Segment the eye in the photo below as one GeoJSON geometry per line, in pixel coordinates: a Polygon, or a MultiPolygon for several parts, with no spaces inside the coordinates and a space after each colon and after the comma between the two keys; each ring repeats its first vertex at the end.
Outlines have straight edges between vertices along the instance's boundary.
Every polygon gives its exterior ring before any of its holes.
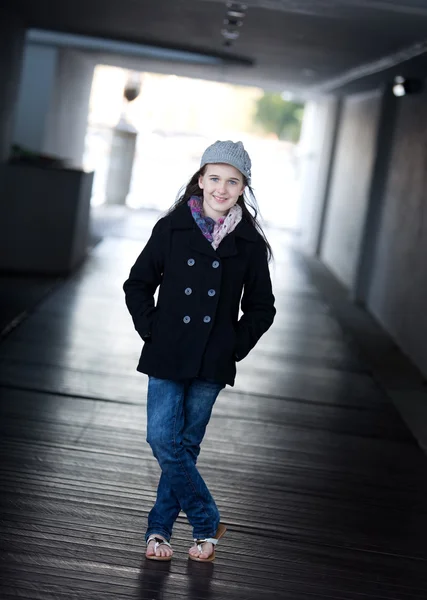
{"type": "Polygon", "coordinates": [[[216,177],[211,177],[210,180],[213,181],[218,181],[218,178],[216,177]]]}
{"type": "Polygon", "coordinates": [[[237,185],[237,181],[232,180],[231,179],[229,183],[231,183],[233,185],[237,185]]]}

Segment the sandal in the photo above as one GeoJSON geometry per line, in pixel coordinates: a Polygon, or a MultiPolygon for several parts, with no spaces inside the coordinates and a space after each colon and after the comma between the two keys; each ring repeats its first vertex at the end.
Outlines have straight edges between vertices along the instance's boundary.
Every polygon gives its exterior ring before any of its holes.
{"type": "Polygon", "coordinates": [[[207,558],[201,558],[193,556],[189,553],[189,558],[194,561],[201,562],[212,562],[215,558],[215,547],[219,540],[222,538],[226,531],[226,527],[222,524],[219,525],[214,538],[198,539],[194,539],[195,544],[201,554],[203,552],[202,545],[203,543],[208,542],[213,543],[214,547],[212,554],[207,558]]]}
{"type": "MultiPolygon", "coordinates": [[[[147,541],[147,548],[150,541],[155,541],[154,549],[155,553],[160,546],[165,545],[172,549],[171,544],[162,538],[157,536],[154,534],[150,535],[147,541]]],[[[145,557],[150,560],[165,561],[169,561],[172,559],[172,555],[170,556],[158,556],[155,554],[148,556],[146,553],[145,557]]]]}

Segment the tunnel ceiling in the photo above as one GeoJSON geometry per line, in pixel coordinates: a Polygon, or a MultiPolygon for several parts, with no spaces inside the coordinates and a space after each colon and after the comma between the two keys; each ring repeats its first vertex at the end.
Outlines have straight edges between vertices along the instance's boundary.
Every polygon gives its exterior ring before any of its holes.
{"type": "Polygon", "coordinates": [[[213,0],[77,0],[68,3],[57,0],[14,0],[12,6],[24,16],[29,27],[84,34],[118,40],[201,52],[230,59],[230,64],[222,67],[204,67],[207,77],[263,86],[294,90],[334,91],[364,80],[374,72],[416,55],[420,61],[425,59],[427,31],[427,0],[248,0],[246,14],[239,30],[240,35],[231,48],[224,47],[221,31],[227,8],[226,2],[213,0]]]}

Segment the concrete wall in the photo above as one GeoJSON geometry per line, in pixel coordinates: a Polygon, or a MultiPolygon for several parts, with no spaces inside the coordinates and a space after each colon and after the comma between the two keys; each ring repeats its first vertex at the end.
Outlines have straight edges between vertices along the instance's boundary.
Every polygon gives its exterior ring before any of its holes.
{"type": "Polygon", "coordinates": [[[427,92],[417,95],[409,95],[398,100],[393,147],[383,203],[382,216],[372,257],[372,273],[367,298],[367,307],[421,370],[427,375],[427,166],[427,92]]]}
{"type": "Polygon", "coordinates": [[[311,256],[317,253],[320,231],[322,226],[324,206],[327,195],[331,162],[340,110],[340,102],[335,98],[323,98],[317,101],[313,101],[306,104],[299,148],[299,173],[302,184],[299,216],[300,248],[311,256]]]}
{"type": "Polygon", "coordinates": [[[12,141],[13,126],[15,115],[15,105],[18,89],[24,44],[25,29],[24,25],[16,15],[4,8],[0,7],[0,79],[1,83],[0,90],[0,162],[8,158],[12,141]]]}
{"type": "Polygon", "coordinates": [[[334,157],[331,170],[329,191],[318,183],[327,181],[328,158],[323,152],[321,137],[332,139],[331,106],[309,104],[305,146],[306,150],[303,193],[304,208],[301,239],[303,248],[313,254],[317,232],[321,229],[321,210],[326,210],[319,257],[348,290],[350,297],[362,303],[427,377],[427,91],[395,99],[388,86],[367,94],[348,96],[342,100],[334,157]]]}
{"type": "Polygon", "coordinates": [[[333,168],[324,232],[320,254],[322,260],[341,281],[349,288],[353,288],[356,276],[372,179],[376,153],[377,134],[379,122],[382,93],[377,91],[349,96],[344,100],[333,168]]]}

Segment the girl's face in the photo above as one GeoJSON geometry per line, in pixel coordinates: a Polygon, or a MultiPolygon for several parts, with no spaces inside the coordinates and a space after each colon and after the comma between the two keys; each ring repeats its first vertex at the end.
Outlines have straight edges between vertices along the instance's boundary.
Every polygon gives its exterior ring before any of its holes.
{"type": "Polygon", "coordinates": [[[225,215],[237,202],[239,197],[244,191],[245,187],[242,174],[232,165],[222,164],[207,164],[204,175],[199,177],[199,186],[203,191],[203,210],[205,215],[215,220],[225,215]]]}

